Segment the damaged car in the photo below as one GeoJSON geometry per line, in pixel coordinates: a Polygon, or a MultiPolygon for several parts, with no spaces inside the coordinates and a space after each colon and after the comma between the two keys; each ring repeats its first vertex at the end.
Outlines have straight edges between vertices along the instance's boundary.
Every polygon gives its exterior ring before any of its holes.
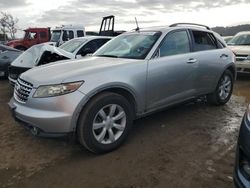
{"type": "Polygon", "coordinates": [[[103,45],[113,37],[106,36],[89,36],[83,37],[73,39],[65,43],[59,47],[52,46],[47,44],[39,44],[32,47],[27,50],[14,61],[11,64],[9,68],[9,73],[8,80],[13,87],[20,74],[36,66],[47,64],[53,62],[63,60],[78,59],[88,54],[92,54],[103,45]]]}
{"type": "MultiPolygon", "coordinates": [[[[22,54],[22,51],[18,50],[17,50],[13,48],[14,49],[13,51],[11,47],[10,50],[6,49],[1,53],[0,54],[0,78],[8,78],[8,69],[10,65],[18,56],[22,54]]],[[[1,51],[1,47],[0,45],[0,49],[1,51]]]]}
{"type": "Polygon", "coordinates": [[[18,56],[22,54],[22,51],[19,50],[2,44],[0,44],[0,78],[7,78],[8,76],[8,69],[10,65],[18,56]]]}

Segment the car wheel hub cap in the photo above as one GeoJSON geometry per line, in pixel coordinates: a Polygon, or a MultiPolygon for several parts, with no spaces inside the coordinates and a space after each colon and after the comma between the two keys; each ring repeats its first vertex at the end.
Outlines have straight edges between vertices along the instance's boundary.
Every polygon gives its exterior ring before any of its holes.
{"type": "Polygon", "coordinates": [[[111,104],[105,106],[99,110],[95,116],[92,127],[93,134],[95,138],[99,143],[104,144],[109,144],[113,143],[119,139],[124,131],[126,124],[126,114],[123,108],[120,106],[116,104],[111,104]]]}
{"type": "Polygon", "coordinates": [[[220,99],[223,100],[227,99],[227,98],[230,94],[232,87],[232,82],[229,76],[225,75],[221,80],[218,92],[219,94],[220,99]]]}

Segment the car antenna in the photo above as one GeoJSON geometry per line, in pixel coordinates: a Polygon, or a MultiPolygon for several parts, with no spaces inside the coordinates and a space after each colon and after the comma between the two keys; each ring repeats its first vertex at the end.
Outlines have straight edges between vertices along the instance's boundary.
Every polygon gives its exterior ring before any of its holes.
{"type": "Polygon", "coordinates": [[[135,30],[136,31],[138,31],[139,33],[140,29],[138,25],[137,18],[135,17],[136,26],[137,26],[135,30]]]}

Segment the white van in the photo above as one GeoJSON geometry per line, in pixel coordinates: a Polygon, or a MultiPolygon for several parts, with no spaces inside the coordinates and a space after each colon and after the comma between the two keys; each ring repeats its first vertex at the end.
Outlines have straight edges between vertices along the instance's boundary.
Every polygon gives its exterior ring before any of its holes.
{"type": "Polygon", "coordinates": [[[75,25],[63,25],[59,27],[55,27],[52,31],[50,42],[48,42],[50,45],[59,46],[65,42],[72,39],[77,37],[81,37],[86,36],[85,29],[83,26],[75,25]]]}

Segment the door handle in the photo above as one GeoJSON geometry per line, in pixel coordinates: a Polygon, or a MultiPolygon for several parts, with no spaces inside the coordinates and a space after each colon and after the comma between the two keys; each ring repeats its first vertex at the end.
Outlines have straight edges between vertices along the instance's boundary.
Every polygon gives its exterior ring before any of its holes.
{"type": "Polygon", "coordinates": [[[197,62],[197,59],[191,58],[187,61],[188,64],[192,64],[197,62]]]}
{"type": "Polygon", "coordinates": [[[221,54],[220,58],[227,58],[229,56],[226,54],[221,54]]]}

